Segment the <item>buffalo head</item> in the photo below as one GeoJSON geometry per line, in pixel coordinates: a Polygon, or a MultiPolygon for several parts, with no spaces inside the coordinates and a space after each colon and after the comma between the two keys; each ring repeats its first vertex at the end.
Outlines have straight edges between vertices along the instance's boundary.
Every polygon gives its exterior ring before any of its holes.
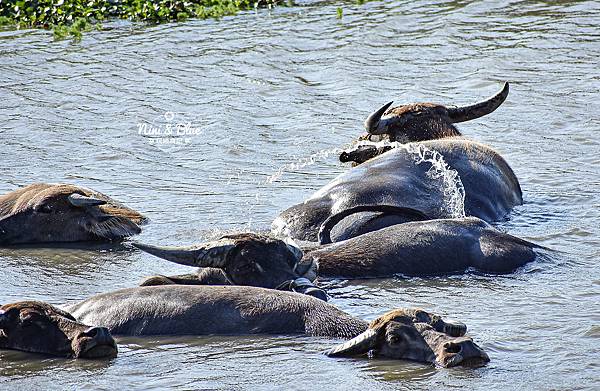
{"type": "Polygon", "coordinates": [[[0,349],[8,349],[36,353],[40,353],[72,358],[94,358],[115,357],[117,353],[116,343],[106,328],[98,327],[90,327],[78,322],[67,312],[46,303],[31,301],[24,301],[0,306],[0,349]]]}
{"type": "Polygon", "coordinates": [[[65,184],[40,184],[31,185],[17,190],[0,197],[0,245],[7,245],[31,243],[68,242],[110,240],[120,240],[141,232],[139,225],[146,221],[142,215],[120,204],[103,194],[87,189],[65,184]]]}
{"type": "Polygon", "coordinates": [[[365,332],[346,342],[326,352],[328,356],[336,357],[353,356],[369,353],[378,356],[436,364],[446,368],[460,365],[469,366],[481,366],[490,361],[488,355],[468,337],[464,336],[467,329],[464,324],[445,321],[440,317],[419,309],[400,309],[391,311],[373,321],[365,332]]]}
{"type": "Polygon", "coordinates": [[[503,89],[492,97],[476,104],[462,107],[447,107],[442,105],[430,103],[415,103],[389,108],[393,102],[387,103],[368,117],[365,122],[365,128],[370,135],[388,135],[390,140],[403,143],[436,139],[461,135],[459,131],[454,127],[453,123],[463,122],[478,118],[494,111],[505,101],[509,91],[509,84],[505,83],[503,89]]]}
{"type": "Polygon", "coordinates": [[[361,164],[394,148],[390,145],[362,144],[358,144],[349,149],[342,152],[339,157],[339,160],[344,163],[348,162],[352,162],[354,165],[361,164]]]}
{"type": "Polygon", "coordinates": [[[252,233],[241,233],[223,236],[218,240],[197,245],[181,247],[160,247],[137,243],[132,243],[135,247],[156,256],[179,264],[204,268],[218,268],[222,270],[228,280],[234,285],[256,286],[266,288],[292,290],[315,296],[322,299],[326,299],[325,293],[312,285],[310,281],[316,278],[311,262],[305,263],[301,262],[304,253],[299,247],[291,242],[286,242],[267,235],[252,233]]]}

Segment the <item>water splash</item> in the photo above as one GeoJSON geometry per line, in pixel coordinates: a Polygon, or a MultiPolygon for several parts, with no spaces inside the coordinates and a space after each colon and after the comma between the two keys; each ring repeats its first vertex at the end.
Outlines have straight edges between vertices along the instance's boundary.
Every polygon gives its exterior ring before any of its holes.
{"type": "MultiPolygon", "coordinates": [[[[410,154],[417,165],[424,163],[432,164],[426,175],[431,179],[439,182],[443,194],[443,198],[442,214],[455,218],[465,217],[464,203],[465,195],[465,191],[464,186],[457,171],[449,167],[440,153],[417,143],[402,144],[398,142],[392,142],[385,140],[377,142],[373,142],[364,140],[354,144],[354,146],[367,145],[382,148],[388,146],[395,148],[401,148],[405,150],[410,154]]],[[[317,162],[325,159],[334,154],[338,155],[346,149],[340,148],[331,148],[318,151],[305,158],[302,158],[295,162],[283,165],[263,183],[267,184],[271,184],[283,176],[283,173],[313,165],[317,162]]]]}
{"type": "MultiPolygon", "coordinates": [[[[259,206],[266,204],[271,196],[272,190],[271,185],[288,172],[310,166],[329,157],[334,154],[339,154],[344,150],[340,148],[331,148],[318,151],[306,157],[301,158],[294,162],[286,164],[277,169],[277,171],[266,179],[262,178],[250,180],[250,183],[254,185],[255,192],[242,192],[244,200],[246,219],[246,223],[232,230],[233,232],[248,231],[257,232],[265,228],[261,225],[258,225],[253,216],[253,211],[259,206]]],[[[253,177],[254,174],[249,172],[242,168],[229,174],[226,179],[226,184],[229,185],[240,183],[248,184],[248,177],[253,177]]],[[[223,232],[217,230],[216,236],[223,232]]],[[[207,236],[214,236],[211,233],[207,236]]]]}
{"type": "Polygon", "coordinates": [[[402,144],[398,142],[392,142],[385,140],[379,142],[361,141],[355,145],[367,145],[382,148],[388,146],[395,148],[402,148],[412,155],[414,160],[417,165],[425,163],[431,164],[431,168],[427,171],[426,175],[433,180],[440,182],[444,197],[442,210],[443,214],[448,215],[453,218],[458,218],[465,217],[464,203],[465,195],[465,190],[461,179],[457,171],[449,167],[440,153],[421,144],[415,143],[402,144]]]}
{"type": "Polygon", "coordinates": [[[444,211],[453,218],[460,218],[465,217],[464,203],[465,197],[465,190],[461,179],[457,171],[449,167],[440,153],[417,143],[403,144],[403,146],[406,150],[413,155],[416,163],[419,164],[426,162],[431,164],[431,168],[426,173],[429,178],[441,181],[444,200],[443,205],[444,211]]]}
{"type": "Polygon", "coordinates": [[[270,184],[282,177],[284,173],[294,170],[300,169],[305,167],[310,166],[321,160],[323,160],[334,154],[339,154],[344,151],[344,149],[338,148],[331,148],[329,149],[325,149],[314,153],[307,157],[302,158],[295,162],[286,164],[280,167],[274,174],[267,178],[266,183],[270,184]]]}

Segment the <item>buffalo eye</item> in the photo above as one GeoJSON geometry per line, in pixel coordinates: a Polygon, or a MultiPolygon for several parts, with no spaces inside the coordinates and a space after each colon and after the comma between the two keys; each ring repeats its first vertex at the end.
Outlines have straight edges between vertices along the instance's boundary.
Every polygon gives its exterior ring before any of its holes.
{"type": "Polygon", "coordinates": [[[389,335],[388,338],[388,342],[392,345],[396,345],[402,342],[402,338],[400,336],[396,335],[389,335]]]}
{"type": "Polygon", "coordinates": [[[28,327],[34,325],[34,324],[42,328],[44,327],[42,320],[43,317],[39,314],[34,312],[26,312],[24,313],[20,313],[19,318],[20,316],[21,325],[24,327],[28,327]]]}
{"type": "Polygon", "coordinates": [[[53,212],[53,208],[50,205],[46,204],[42,204],[36,208],[36,212],[45,214],[49,214],[53,212]]]}
{"type": "Polygon", "coordinates": [[[243,264],[239,266],[236,270],[237,272],[244,273],[251,273],[255,271],[255,267],[253,263],[243,263],[243,264]]]}
{"type": "Polygon", "coordinates": [[[24,326],[28,326],[31,325],[35,317],[35,315],[34,313],[26,312],[24,313],[20,313],[19,317],[22,325],[24,326]]]}

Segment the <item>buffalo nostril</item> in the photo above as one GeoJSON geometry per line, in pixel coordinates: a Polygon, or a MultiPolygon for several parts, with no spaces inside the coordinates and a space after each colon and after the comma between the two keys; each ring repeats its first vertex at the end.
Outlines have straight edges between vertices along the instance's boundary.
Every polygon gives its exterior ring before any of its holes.
{"type": "Polygon", "coordinates": [[[460,345],[456,343],[452,342],[447,342],[449,343],[444,344],[444,351],[448,353],[459,353],[461,350],[462,349],[460,345]]]}
{"type": "Polygon", "coordinates": [[[310,288],[303,292],[307,295],[312,296],[319,299],[323,301],[328,301],[328,297],[325,291],[321,289],[317,288],[310,288]]]}
{"type": "Polygon", "coordinates": [[[110,332],[107,328],[103,327],[90,327],[80,334],[81,337],[87,337],[92,339],[99,343],[114,344],[114,340],[110,332]]]}
{"type": "Polygon", "coordinates": [[[95,327],[91,327],[87,329],[86,329],[83,334],[84,335],[88,337],[92,337],[92,338],[98,335],[99,330],[98,329],[100,328],[95,327]]]}
{"type": "Polygon", "coordinates": [[[110,334],[107,328],[103,327],[90,327],[83,332],[83,335],[88,337],[95,338],[102,338],[107,336],[110,335],[110,334]]]}

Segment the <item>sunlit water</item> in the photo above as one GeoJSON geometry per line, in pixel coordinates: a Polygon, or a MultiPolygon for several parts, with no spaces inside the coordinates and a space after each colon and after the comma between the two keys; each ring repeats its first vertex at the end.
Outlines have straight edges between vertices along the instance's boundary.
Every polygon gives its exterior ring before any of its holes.
{"type": "MultiPolygon", "coordinates": [[[[495,147],[510,162],[523,187],[525,200],[499,228],[564,252],[507,276],[466,275],[450,277],[327,282],[333,303],[362,318],[372,319],[394,307],[420,306],[468,323],[471,334],[492,357],[489,365],[478,370],[432,368],[418,364],[370,359],[330,359],[319,353],[336,341],[319,338],[280,336],[120,339],[120,357],[108,362],[54,359],[15,352],[0,352],[0,389],[140,389],[172,387],[182,389],[451,389],[591,389],[599,385],[600,327],[600,198],[600,99],[600,6],[595,2],[431,2],[372,2],[361,6],[339,3],[251,12],[219,21],[193,21],[150,27],[115,22],[106,31],[86,33],[82,43],[54,42],[46,31],[0,32],[0,192],[38,181],[78,183],[107,193],[150,216],[151,222],[139,239],[162,244],[193,243],[232,229],[266,229],[279,211],[304,199],[348,167],[337,162],[336,152],[362,131],[362,122],[369,112],[393,98],[397,103],[423,100],[451,104],[470,104],[497,91],[505,80],[512,82],[509,98],[492,116],[459,125],[465,135],[495,147]],[[149,130],[177,123],[191,124],[184,129],[189,134],[167,144],[149,130]],[[342,20],[335,19],[338,5],[344,8],[342,20]]],[[[145,275],[189,270],[124,248],[109,250],[1,250],[0,303],[36,298],[57,304],[136,284],[145,275]]]]}

